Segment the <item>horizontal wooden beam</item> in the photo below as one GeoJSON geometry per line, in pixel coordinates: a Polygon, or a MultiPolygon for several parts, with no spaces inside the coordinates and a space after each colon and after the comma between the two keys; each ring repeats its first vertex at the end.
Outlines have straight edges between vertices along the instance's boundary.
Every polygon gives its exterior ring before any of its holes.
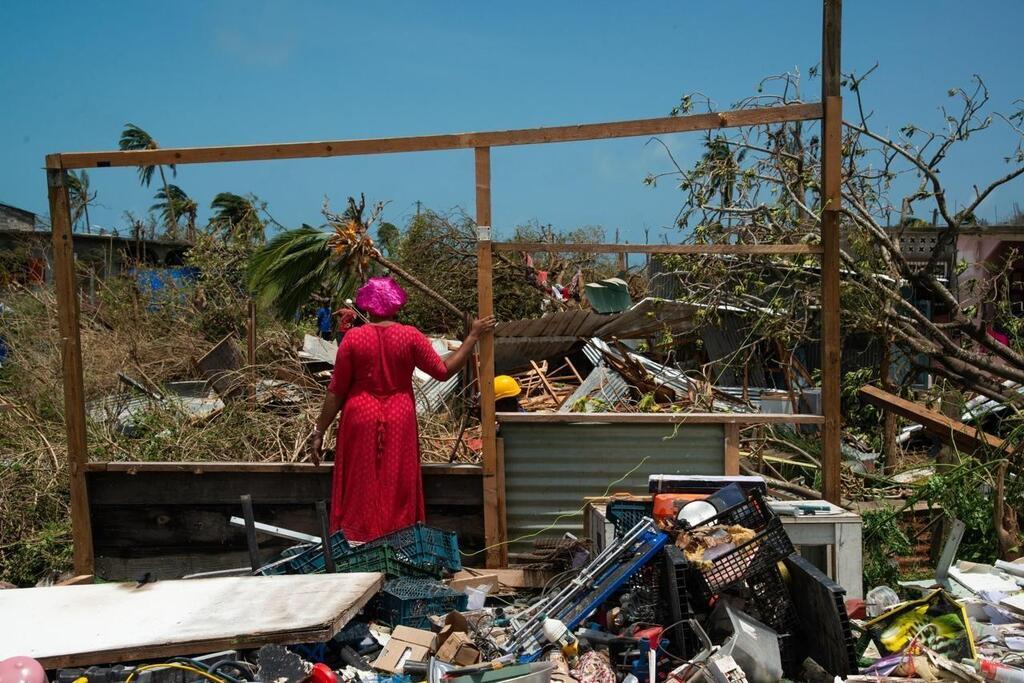
{"type": "MultiPolygon", "coordinates": [[[[253,462],[222,461],[218,462],[144,462],[90,462],[85,467],[85,472],[125,472],[129,474],[163,472],[218,473],[222,472],[233,473],[294,473],[315,474],[330,470],[333,466],[332,462],[323,463],[318,466],[311,463],[253,462]]],[[[433,475],[481,475],[480,465],[465,464],[425,463],[421,465],[424,474],[433,475]]]]}
{"type": "Polygon", "coordinates": [[[992,435],[898,396],[871,385],[865,385],[859,389],[859,395],[862,400],[881,409],[890,411],[920,425],[947,443],[953,443],[960,447],[973,450],[985,446],[998,450],[1004,447],[1004,440],[992,435]]]}
{"type": "Polygon", "coordinates": [[[783,254],[822,254],[821,245],[797,244],[612,244],[590,243],[560,243],[556,244],[540,242],[501,242],[492,244],[495,250],[501,252],[522,252],[579,253],[682,254],[762,255],[783,254]]]}
{"type": "Polygon", "coordinates": [[[746,413],[610,413],[522,413],[500,412],[495,415],[500,423],[606,423],[684,424],[734,424],[745,425],[768,424],[822,424],[824,420],[823,416],[802,414],[746,413]]]}
{"type": "Polygon", "coordinates": [[[487,132],[477,132],[407,137],[253,145],[154,149],[150,150],[83,152],[48,155],[46,159],[47,168],[61,168],[65,169],[252,161],[417,152],[565,142],[644,136],[818,119],[823,115],[820,102],[672,117],[665,117],[627,121],[487,132]]]}

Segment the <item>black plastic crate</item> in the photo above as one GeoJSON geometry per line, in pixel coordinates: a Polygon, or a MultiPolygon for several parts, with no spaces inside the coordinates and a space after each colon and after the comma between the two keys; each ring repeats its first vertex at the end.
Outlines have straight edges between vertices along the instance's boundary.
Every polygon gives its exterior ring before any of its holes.
{"type": "Polygon", "coordinates": [[[467,608],[468,597],[465,593],[456,592],[435,580],[403,578],[387,581],[377,598],[378,616],[393,626],[402,625],[424,629],[430,629],[429,617],[447,614],[452,611],[463,611],[467,608]]]}
{"type": "Polygon", "coordinates": [[[653,502],[623,500],[610,500],[606,506],[606,518],[614,524],[616,537],[622,537],[645,517],[651,517],[653,510],[653,502]]]}
{"type": "Polygon", "coordinates": [[[694,563],[695,588],[702,593],[705,601],[710,603],[716,594],[729,587],[744,582],[748,577],[765,574],[774,568],[776,564],[795,552],[794,548],[779,519],[770,508],[759,491],[751,490],[744,501],[725,510],[714,517],[692,528],[697,531],[717,525],[736,525],[749,529],[755,533],[752,539],[710,562],[694,563]]]}
{"type": "Polygon", "coordinates": [[[794,553],[784,561],[790,578],[790,591],[795,607],[801,616],[797,631],[801,636],[801,645],[798,649],[801,656],[810,656],[830,674],[844,678],[858,673],[858,663],[856,641],[845,605],[845,590],[808,561],[794,553]]]}
{"type": "Polygon", "coordinates": [[[759,490],[753,489],[747,493],[746,500],[726,509],[708,520],[693,528],[698,529],[715,525],[739,525],[756,532],[766,529],[777,516],[770,508],[759,490]]]}
{"type": "Polygon", "coordinates": [[[664,621],[659,623],[672,627],[667,635],[670,642],[669,648],[673,655],[689,660],[701,650],[701,644],[699,639],[693,632],[687,620],[696,617],[690,601],[687,579],[690,569],[683,553],[679,548],[670,545],[665,547],[656,560],[663,566],[659,576],[660,582],[660,595],[664,613],[664,621]]]}

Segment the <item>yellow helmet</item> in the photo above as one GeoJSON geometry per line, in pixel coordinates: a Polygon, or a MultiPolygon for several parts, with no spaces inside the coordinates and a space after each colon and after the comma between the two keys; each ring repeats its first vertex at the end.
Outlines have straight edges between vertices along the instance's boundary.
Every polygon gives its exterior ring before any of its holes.
{"type": "Polygon", "coordinates": [[[500,375],[495,377],[494,381],[495,399],[496,400],[518,396],[521,392],[520,384],[512,377],[507,375],[500,375]]]}

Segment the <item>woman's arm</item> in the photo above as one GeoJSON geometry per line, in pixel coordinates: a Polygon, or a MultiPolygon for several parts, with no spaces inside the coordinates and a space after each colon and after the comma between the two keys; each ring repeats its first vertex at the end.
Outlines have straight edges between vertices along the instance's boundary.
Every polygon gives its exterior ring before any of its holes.
{"type": "Polygon", "coordinates": [[[343,403],[343,399],[329,391],[326,394],[322,408],[315,424],[311,442],[311,459],[315,465],[319,464],[323,449],[323,440],[326,430],[330,427],[341,408],[343,403]]]}
{"type": "Polygon", "coordinates": [[[482,334],[494,329],[496,322],[493,315],[480,319],[474,320],[461,346],[443,360],[449,377],[463,368],[471,357],[474,347],[482,334]]]}

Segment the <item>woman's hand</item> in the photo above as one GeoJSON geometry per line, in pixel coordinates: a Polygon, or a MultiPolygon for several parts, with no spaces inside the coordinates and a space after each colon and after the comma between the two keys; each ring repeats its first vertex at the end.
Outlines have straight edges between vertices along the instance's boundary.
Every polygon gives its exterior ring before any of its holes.
{"type": "Polygon", "coordinates": [[[310,459],[314,466],[319,466],[323,449],[323,441],[324,433],[317,428],[314,428],[309,441],[309,447],[310,459]]]}
{"type": "Polygon", "coordinates": [[[490,315],[483,318],[474,320],[466,337],[467,342],[478,340],[483,334],[494,329],[496,325],[496,321],[494,315],[490,315]]]}

